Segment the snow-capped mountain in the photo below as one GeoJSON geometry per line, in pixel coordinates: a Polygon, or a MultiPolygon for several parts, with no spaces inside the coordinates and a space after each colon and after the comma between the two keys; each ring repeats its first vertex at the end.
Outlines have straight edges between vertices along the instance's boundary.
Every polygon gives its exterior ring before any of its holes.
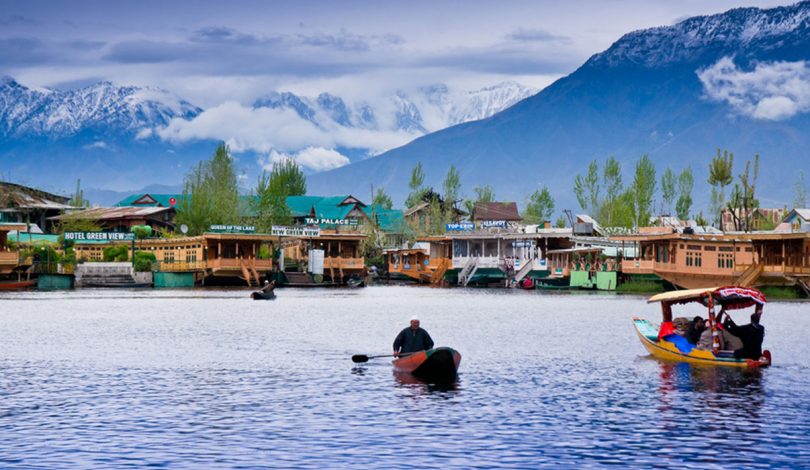
{"type": "Polygon", "coordinates": [[[510,81],[473,91],[451,91],[443,83],[420,88],[412,96],[399,89],[375,108],[368,102],[348,103],[342,98],[329,93],[322,93],[314,98],[294,94],[290,92],[272,92],[256,100],[253,104],[253,108],[289,109],[295,111],[297,115],[321,128],[327,129],[333,126],[350,127],[363,129],[405,131],[410,133],[423,134],[464,122],[486,118],[536,93],[535,89],[510,81]]]}
{"type": "MultiPolygon", "coordinates": [[[[312,192],[345,193],[358,192],[370,184],[384,187],[396,200],[403,201],[408,189],[402,174],[421,161],[427,185],[439,188],[450,164],[459,169],[464,186],[491,185],[500,199],[522,201],[538,187],[546,185],[557,198],[558,208],[577,208],[572,192],[573,180],[595,159],[601,164],[611,155],[621,162],[626,180],[631,180],[633,164],[644,154],[652,158],[660,174],[668,167],[677,172],[688,167],[694,171],[696,212],[708,202],[706,182],[709,162],[718,147],[736,153],[734,175],[741,173],[745,160],[760,156],[757,196],[763,205],[777,208],[789,203],[798,170],[810,171],[810,0],[790,6],[766,9],[750,8],[734,9],[721,14],[689,18],[674,25],[626,33],[608,49],[591,57],[583,66],[539,92],[485,119],[467,122],[426,135],[381,155],[309,177],[308,186],[312,192]]],[[[442,89],[430,89],[433,102],[449,104],[442,89]]]]}
{"type": "Polygon", "coordinates": [[[719,50],[744,52],[737,59],[746,59],[745,50],[755,49],[760,53],[773,53],[772,60],[777,59],[783,54],[793,48],[802,46],[810,34],[810,2],[801,2],[794,5],[763,10],[758,8],[739,8],[717,15],[691,17],[672,26],[665,26],[636,31],[625,35],[605,52],[593,56],[588,63],[592,65],[618,66],[632,64],[648,67],[665,67],[676,63],[696,62],[713,55],[719,50]]]}
{"type": "Polygon", "coordinates": [[[23,86],[10,77],[2,77],[0,81],[0,135],[13,138],[43,136],[51,139],[71,136],[84,131],[95,131],[108,135],[122,132],[135,134],[143,130],[165,125],[174,117],[189,119],[197,115],[203,110],[159,88],[128,86],[118,87],[109,82],[102,82],[76,90],[66,91],[47,89],[34,89],[23,86]]]}

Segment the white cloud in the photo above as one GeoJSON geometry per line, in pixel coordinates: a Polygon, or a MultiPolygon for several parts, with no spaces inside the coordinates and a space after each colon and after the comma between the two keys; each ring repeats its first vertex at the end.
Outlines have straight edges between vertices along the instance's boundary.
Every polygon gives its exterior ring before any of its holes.
{"type": "Polygon", "coordinates": [[[97,149],[104,150],[109,149],[109,145],[106,142],[102,141],[97,141],[90,144],[84,145],[83,148],[87,150],[97,149]]]}
{"type": "Polygon", "coordinates": [[[730,57],[725,57],[710,67],[697,73],[706,94],[710,99],[728,103],[736,112],[756,119],[771,120],[780,120],[787,119],[797,114],[810,111],[810,65],[807,61],[759,63],[750,71],[740,70],[730,57]]]}
{"type": "Polygon", "coordinates": [[[375,154],[406,143],[419,135],[402,131],[376,130],[349,128],[336,125],[325,125],[320,127],[298,116],[294,111],[287,109],[255,108],[245,106],[235,102],[227,102],[221,105],[208,109],[193,119],[174,118],[166,127],[157,129],[156,134],[162,139],[173,142],[183,142],[195,140],[211,139],[225,141],[234,152],[256,151],[262,153],[268,153],[274,150],[281,152],[293,152],[310,147],[331,148],[341,147],[369,149],[375,154]]]}
{"type": "Polygon", "coordinates": [[[296,153],[284,153],[273,150],[268,154],[266,158],[261,159],[260,163],[264,169],[270,170],[273,163],[280,162],[286,160],[293,160],[303,167],[312,170],[316,172],[325,171],[341,167],[350,163],[349,158],[343,155],[336,150],[319,147],[308,147],[296,153]]]}
{"type": "Polygon", "coordinates": [[[142,128],[137,132],[136,137],[137,140],[140,140],[148,138],[153,135],[153,130],[150,128],[142,128]]]}

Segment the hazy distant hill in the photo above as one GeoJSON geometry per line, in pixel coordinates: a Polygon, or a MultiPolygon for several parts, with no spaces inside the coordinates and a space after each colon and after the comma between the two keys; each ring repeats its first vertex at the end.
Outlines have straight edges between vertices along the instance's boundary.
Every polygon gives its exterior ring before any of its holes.
{"type": "Polygon", "coordinates": [[[558,198],[558,208],[577,205],[570,191],[575,174],[583,171],[589,161],[614,155],[623,162],[626,183],[631,179],[631,166],[644,152],[652,155],[660,174],[667,165],[679,170],[689,164],[695,172],[697,200],[705,200],[706,167],[717,146],[736,152],[736,173],[742,171],[742,161],[758,152],[762,158],[758,193],[764,205],[789,203],[797,168],[810,169],[810,62],[810,21],[810,1],[791,6],[769,9],[743,8],[716,15],[690,18],[675,25],[628,33],[604,52],[594,55],[582,67],[533,96],[487,119],[458,125],[426,136],[374,158],[310,177],[311,192],[319,193],[368,192],[368,184],[382,185],[400,201],[404,199],[410,169],[421,160],[431,185],[439,187],[450,163],[461,169],[462,183],[468,188],[478,184],[493,184],[498,197],[520,201],[539,185],[547,184],[558,198]]]}

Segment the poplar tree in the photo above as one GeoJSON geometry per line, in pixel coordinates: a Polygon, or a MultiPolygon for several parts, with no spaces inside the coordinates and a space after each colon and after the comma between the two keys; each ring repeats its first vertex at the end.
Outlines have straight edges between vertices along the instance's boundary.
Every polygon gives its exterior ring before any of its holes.
{"type": "Polygon", "coordinates": [[[661,178],[661,193],[664,206],[666,211],[666,215],[671,216],[672,214],[672,204],[675,199],[676,193],[676,178],[674,173],[671,168],[667,168],[661,178]]]}
{"type": "Polygon", "coordinates": [[[643,155],[636,164],[634,179],[630,191],[633,210],[634,225],[637,227],[648,224],[650,219],[653,197],[656,185],[656,173],[654,165],[647,155],[643,155]]]}
{"type": "Polygon", "coordinates": [[[524,224],[540,224],[549,220],[554,210],[555,202],[547,187],[545,185],[542,189],[536,190],[529,196],[526,207],[522,216],[524,224]]]}
{"type": "Polygon", "coordinates": [[[678,175],[678,199],[676,203],[676,213],[679,219],[684,220],[688,220],[692,202],[691,194],[693,189],[694,180],[691,168],[687,167],[678,175]]]}

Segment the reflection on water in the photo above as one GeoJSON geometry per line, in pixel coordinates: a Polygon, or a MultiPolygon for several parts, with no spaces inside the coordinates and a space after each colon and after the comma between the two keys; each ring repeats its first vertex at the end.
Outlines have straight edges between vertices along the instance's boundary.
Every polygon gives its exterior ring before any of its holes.
{"type": "Polygon", "coordinates": [[[607,465],[745,468],[803,466],[810,460],[810,343],[802,337],[810,323],[803,304],[768,304],[766,346],[774,352],[775,366],[761,371],[662,362],[650,358],[636,339],[630,317],[658,315],[641,298],[599,295],[566,295],[524,291],[382,287],[353,290],[282,290],[274,303],[251,302],[244,291],[90,291],[0,294],[0,467],[50,468],[127,466],[351,468],[409,467],[573,467],[607,465]],[[354,365],[350,356],[359,353],[384,354],[415,310],[437,344],[455,347],[464,355],[457,384],[439,388],[393,371],[389,357],[354,365]]]}

